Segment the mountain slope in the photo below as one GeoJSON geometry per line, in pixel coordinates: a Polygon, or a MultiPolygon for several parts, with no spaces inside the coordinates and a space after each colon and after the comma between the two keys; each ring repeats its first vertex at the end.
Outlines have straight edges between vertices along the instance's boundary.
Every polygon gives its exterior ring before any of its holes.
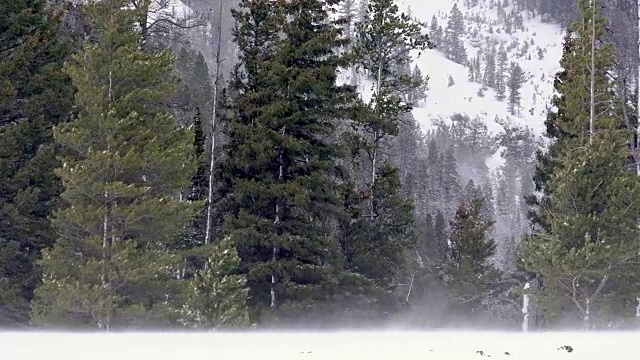
{"type": "MultiPolygon", "coordinates": [[[[479,116],[484,118],[490,131],[501,132],[503,127],[493,120],[497,116],[515,125],[530,127],[536,134],[541,135],[544,130],[543,124],[547,107],[553,94],[553,77],[559,69],[559,62],[562,52],[563,31],[560,26],[541,22],[540,17],[533,17],[527,12],[522,11],[524,29],[513,29],[511,34],[505,33],[506,25],[499,15],[497,6],[490,6],[496,1],[488,0],[479,0],[476,6],[465,6],[466,2],[453,0],[400,0],[401,6],[423,22],[430,23],[434,15],[442,26],[446,26],[448,14],[455,2],[464,16],[467,35],[463,36],[466,50],[469,58],[485,53],[491,41],[497,42],[504,41],[507,45],[508,62],[515,61],[523,68],[527,80],[522,89],[522,111],[520,116],[509,114],[506,101],[495,100],[495,91],[489,88],[484,97],[476,95],[482,84],[467,81],[468,66],[458,64],[446,58],[442,51],[435,49],[422,54],[416,61],[422,72],[430,77],[430,89],[426,102],[413,112],[423,129],[429,129],[437,119],[447,120],[453,113],[462,113],[474,117],[479,116]],[[448,87],[449,75],[453,78],[455,85],[448,87]],[[538,56],[538,46],[544,52],[542,60],[538,56]],[[530,44],[525,53],[521,51],[525,42],[530,44]]],[[[513,6],[504,8],[506,13],[511,12],[513,6]]]]}

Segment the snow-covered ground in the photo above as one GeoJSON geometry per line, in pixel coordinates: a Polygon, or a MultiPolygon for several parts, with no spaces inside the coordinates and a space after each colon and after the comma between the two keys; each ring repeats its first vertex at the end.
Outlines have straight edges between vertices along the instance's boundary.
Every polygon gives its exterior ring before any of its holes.
{"type": "Polygon", "coordinates": [[[286,360],[290,359],[371,360],[403,360],[416,359],[453,360],[476,359],[551,360],[571,359],[576,360],[639,359],[640,349],[637,344],[640,333],[531,333],[527,334],[476,332],[367,332],[363,333],[327,333],[323,334],[295,333],[178,334],[174,333],[150,334],[84,334],[0,333],[0,358],[10,360],[160,360],[195,359],[226,360],[263,359],[286,360]]]}
{"type": "Polygon", "coordinates": [[[465,17],[465,25],[468,30],[478,30],[479,34],[474,40],[468,35],[465,40],[465,46],[469,58],[476,56],[479,50],[472,43],[486,49],[487,40],[505,40],[508,44],[517,39],[519,46],[509,52],[509,61],[516,61],[526,73],[527,81],[522,90],[522,116],[511,116],[507,110],[507,102],[496,101],[494,91],[490,88],[483,97],[478,97],[477,92],[482,85],[468,81],[468,68],[449,60],[439,51],[431,50],[424,53],[416,62],[424,74],[430,76],[428,99],[422,106],[414,110],[414,116],[424,129],[430,128],[434,120],[439,119],[447,120],[453,113],[462,113],[474,117],[479,116],[486,120],[489,130],[495,133],[501,131],[502,127],[494,121],[496,115],[513,123],[530,127],[536,134],[541,135],[544,130],[543,122],[553,91],[553,77],[559,69],[559,63],[562,53],[562,43],[564,32],[558,25],[542,23],[538,17],[534,18],[523,11],[525,31],[516,30],[511,34],[496,31],[499,27],[493,24],[493,33],[489,32],[489,20],[496,21],[498,17],[497,10],[489,8],[489,0],[480,0],[478,6],[471,8],[465,7],[464,2],[455,0],[398,0],[403,11],[410,9],[414,16],[429,24],[434,14],[438,19],[439,24],[446,28],[447,21],[446,17],[455,2],[465,17]],[[532,42],[527,55],[521,57],[516,55],[524,41],[532,42]],[[537,57],[537,46],[546,51],[542,60],[537,57]],[[455,84],[448,88],[449,76],[453,78],[455,84]],[[482,17],[484,21],[478,21],[475,17],[482,17]],[[533,115],[529,112],[533,107],[533,115]]]}

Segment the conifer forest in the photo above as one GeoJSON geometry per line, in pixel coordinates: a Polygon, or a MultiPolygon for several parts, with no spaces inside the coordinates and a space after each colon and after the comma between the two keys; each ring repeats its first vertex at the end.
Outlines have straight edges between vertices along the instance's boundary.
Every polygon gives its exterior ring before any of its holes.
{"type": "Polygon", "coordinates": [[[397,0],[0,0],[0,329],[112,330],[298,328],[522,329],[541,330],[567,329],[633,329],[640,327],[640,164],[638,3],[630,0],[447,0],[448,12],[427,18],[397,0]],[[445,87],[435,83],[416,59],[434,53],[463,71],[461,77],[477,88],[472,101],[490,96],[505,109],[505,117],[463,111],[472,100],[449,102],[447,117],[431,117],[430,96],[463,81],[451,74],[445,87]],[[513,36],[533,20],[563,31],[551,83],[554,96],[533,98],[546,110],[538,115],[522,87],[542,81],[520,59],[544,59],[550,49],[513,36]],[[471,11],[481,5],[498,13],[490,21],[471,11]],[[514,121],[538,116],[543,131],[537,134],[532,123],[514,121]],[[496,34],[513,37],[513,41],[484,41],[496,34]],[[489,31],[479,33],[473,24],[484,21],[489,31]]]}

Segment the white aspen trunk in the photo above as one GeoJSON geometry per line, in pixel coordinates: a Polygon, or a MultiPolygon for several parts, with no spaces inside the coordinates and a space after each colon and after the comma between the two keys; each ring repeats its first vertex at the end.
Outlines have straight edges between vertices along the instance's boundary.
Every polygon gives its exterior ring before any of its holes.
{"type": "Polygon", "coordinates": [[[640,318],[640,297],[637,297],[636,300],[636,309],[635,316],[636,318],[640,318]]]}
{"type": "MultiPolygon", "coordinates": [[[[109,228],[108,227],[109,220],[108,214],[109,210],[108,203],[105,203],[105,211],[103,219],[103,227],[102,242],[101,257],[102,263],[100,279],[103,288],[108,288],[107,275],[107,265],[106,263],[107,259],[108,237],[109,228]]],[[[109,327],[108,319],[104,319],[104,324],[102,319],[98,319],[98,327],[102,329],[104,327],[107,332],[109,327]]],[[[105,201],[107,200],[109,195],[106,190],[104,194],[105,201]]]]}
{"type": "MultiPolygon", "coordinates": [[[[378,139],[379,135],[379,131],[376,129],[374,132],[373,146],[371,164],[372,162],[371,183],[371,210],[370,219],[372,220],[376,217],[375,200],[375,194],[373,190],[375,186],[376,178],[377,174],[378,148],[379,144],[378,139]]],[[[381,119],[380,99],[380,95],[382,84],[382,60],[380,57],[378,65],[377,77],[376,92],[376,104],[378,120],[381,119]]]]}
{"type": "MultiPolygon", "coordinates": [[[[276,280],[275,274],[272,272],[271,276],[270,297],[270,308],[275,311],[276,305],[276,296],[275,292],[276,280]]],[[[277,248],[275,245],[272,249],[272,261],[275,262],[277,258],[277,248]]],[[[275,206],[278,207],[278,205],[275,206]]]]}
{"type": "Polygon", "coordinates": [[[405,300],[405,302],[408,306],[409,302],[409,299],[412,291],[415,278],[415,271],[412,275],[408,291],[405,300]]]}
{"type": "MultiPolygon", "coordinates": [[[[110,194],[105,190],[104,196],[105,200],[105,212],[103,220],[103,228],[102,251],[101,258],[102,256],[101,285],[108,290],[110,284],[107,275],[108,269],[107,267],[108,249],[113,241],[114,232],[109,226],[109,217],[111,210],[111,204],[108,199],[110,194]],[[111,232],[111,244],[109,241],[109,232],[111,232]]],[[[108,102],[109,112],[111,109],[111,104],[113,97],[112,91],[113,87],[113,75],[110,69],[108,77],[108,102]]],[[[100,319],[99,324],[100,329],[104,327],[105,331],[109,331],[110,325],[110,317],[107,313],[104,319],[100,319]]],[[[110,145],[107,143],[107,152],[110,152],[110,145]]]]}
{"type": "Polygon", "coordinates": [[[217,114],[217,96],[221,56],[221,31],[222,19],[223,1],[221,1],[218,13],[218,39],[215,62],[216,60],[214,75],[214,79],[213,100],[211,137],[210,158],[208,182],[207,211],[207,216],[204,245],[210,244],[211,240],[212,213],[213,191],[213,174],[215,162],[215,133],[217,114]]]}
{"type": "Polygon", "coordinates": [[[591,0],[592,13],[591,26],[592,30],[591,47],[591,60],[590,83],[590,125],[589,140],[589,144],[593,144],[593,138],[595,130],[595,69],[595,26],[596,4],[595,0],[591,0]]]}
{"type": "MultiPolygon", "coordinates": [[[[275,275],[272,271],[271,277],[270,296],[270,307],[273,311],[276,307],[276,297],[275,288],[277,280],[275,275]]],[[[284,177],[284,171],[282,154],[282,150],[280,148],[278,162],[279,160],[279,170],[278,179],[281,184],[284,177]]],[[[281,210],[279,201],[276,201],[275,212],[275,218],[274,223],[275,225],[279,224],[281,220],[280,215],[281,210]]],[[[272,249],[272,260],[274,264],[277,259],[278,247],[274,245],[272,249]]],[[[284,137],[286,134],[286,127],[283,127],[280,134],[284,137]]]]}
{"type": "Polygon", "coordinates": [[[584,320],[584,324],[585,330],[588,330],[590,325],[590,306],[591,302],[589,298],[588,297],[585,301],[585,307],[584,320]]]}
{"type": "MultiPolygon", "coordinates": [[[[529,326],[529,304],[530,298],[529,300],[529,295],[525,293],[523,297],[522,310],[523,315],[522,330],[524,332],[528,332],[529,326]]],[[[524,288],[525,291],[529,289],[530,287],[530,282],[526,282],[524,288]]]]}

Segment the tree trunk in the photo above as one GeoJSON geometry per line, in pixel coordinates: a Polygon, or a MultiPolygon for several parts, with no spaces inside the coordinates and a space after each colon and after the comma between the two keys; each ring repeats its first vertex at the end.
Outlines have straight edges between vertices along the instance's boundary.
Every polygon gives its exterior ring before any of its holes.
{"type": "MultiPolygon", "coordinates": [[[[103,232],[102,237],[101,260],[102,264],[101,269],[100,281],[103,288],[108,288],[108,282],[107,275],[108,271],[107,266],[107,254],[109,243],[108,245],[109,221],[109,209],[108,198],[109,194],[106,190],[104,194],[105,200],[105,211],[103,219],[103,232]]],[[[98,320],[98,328],[104,328],[107,332],[109,329],[109,319],[101,316],[98,320]]]]}
{"type": "MultiPolygon", "coordinates": [[[[276,275],[272,269],[271,277],[270,296],[270,309],[275,310],[277,304],[276,299],[275,287],[277,282],[276,275]]],[[[278,161],[279,163],[279,169],[278,180],[280,184],[284,181],[284,167],[282,149],[279,149],[278,161]]],[[[277,198],[275,208],[275,214],[274,225],[279,225],[281,221],[281,211],[280,200],[277,198]]],[[[275,263],[277,259],[278,247],[274,245],[272,249],[272,262],[275,263]]],[[[286,127],[283,126],[281,133],[283,139],[286,134],[286,127]]]]}
{"type": "Polygon", "coordinates": [[[213,101],[211,135],[210,159],[208,179],[207,214],[207,218],[205,234],[205,245],[209,244],[211,241],[212,213],[213,193],[213,176],[215,161],[215,134],[217,114],[218,90],[218,85],[221,60],[221,33],[222,17],[223,3],[221,0],[218,13],[218,34],[214,76],[213,101]]]}
{"type": "Polygon", "coordinates": [[[595,30],[596,0],[591,0],[592,13],[591,26],[592,30],[591,47],[591,55],[590,88],[590,122],[589,143],[592,144],[595,130],[595,64],[595,30]]]}
{"type": "MultiPolygon", "coordinates": [[[[375,191],[374,191],[377,173],[378,152],[379,142],[380,133],[377,127],[380,124],[378,123],[374,132],[373,146],[371,160],[372,171],[371,172],[371,209],[370,219],[373,220],[377,215],[377,211],[375,201],[375,191]]],[[[381,94],[380,94],[382,86],[382,58],[380,57],[378,65],[377,79],[376,90],[376,116],[378,116],[378,122],[382,119],[381,111],[381,107],[380,102],[381,98],[381,94]]]]}
{"type": "Polygon", "coordinates": [[[589,298],[588,297],[585,301],[584,323],[584,329],[587,330],[589,329],[590,325],[590,303],[591,303],[589,298]]]}
{"type": "MultiPolygon", "coordinates": [[[[524,332],[528,332],[529,326],[529,295],[525,293],[523,297],[522,310],[523,316],[522,331],[524,332]]],[[[526,281],[524,288],[525,291],[529,289],[530,287],[530,283],[526,281]]]]}

